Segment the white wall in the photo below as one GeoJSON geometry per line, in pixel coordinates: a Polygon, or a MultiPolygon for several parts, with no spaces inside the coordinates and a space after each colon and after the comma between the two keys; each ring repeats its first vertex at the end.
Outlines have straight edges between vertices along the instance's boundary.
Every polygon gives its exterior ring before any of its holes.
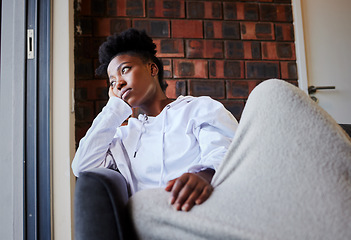
{"type": "Polygon", "coordinates": [[[351,113],[350,109],[351,97],[351,69],[350,65],[351,59],[351,49],[350,45],[351,31],[351,15],[349,12],[351,8],[351,0],[293,0],[294,17],[298,66],[299,76],[302,81],[302,88],[305,89],[308,85],[321,86],[335,86],[336,90],[330,90],[318,91],[315,95],[319,101],[319,105],[327,111],[338,123],[351,123],[351,113]]]}
{"type": "Polygon", "coordinates": [[[0,184],[0,238],[12,240],[23,239],[23,165],[24,143],[24,77],[24,66],[25,62],[24,51],[25,41],[24,37],[25,21],[25,7],[24,0],[14,0],[10,1],[2,1],[1,38],[1,67],[0,90],[0,184]]]}
{"type": "Polygon", "coordinates": [[[52,27],[53,39],[52,65],[53,69],[52,100],[52,138],[53,176],[53,236],[55,240],[66,240],[73,239],[73,200],[74,184],[75,180],[72,174],[70,165],[74,154],[74,113],[71,112],[72,100],[72,92],[74,81],[74,51],[73,0],[57,0],[52,3],[53,9],[53,23],[52,27]]]}

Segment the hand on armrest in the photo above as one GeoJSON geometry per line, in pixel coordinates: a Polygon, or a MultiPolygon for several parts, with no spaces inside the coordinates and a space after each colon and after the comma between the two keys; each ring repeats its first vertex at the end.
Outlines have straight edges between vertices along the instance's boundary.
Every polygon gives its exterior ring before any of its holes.
{"type": "Polygon", "coordinates": [[[213,190],[213,188],[210,183],[215,172],[213,169],[206,169],[197,173],[185,173],[178,178],[171,180],[166,187],[165,190],[171,192],[171,197],[169,201],[174,207],[177,210],[189,211],[196,204],[201,204],[209,198],[213,190]]]}

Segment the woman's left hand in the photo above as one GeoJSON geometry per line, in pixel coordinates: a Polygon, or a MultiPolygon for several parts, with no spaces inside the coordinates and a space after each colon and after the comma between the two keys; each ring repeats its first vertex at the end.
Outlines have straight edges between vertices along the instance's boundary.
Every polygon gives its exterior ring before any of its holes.
{"type": "Polygon", "coordinates": [[[171,192],[170,204],[172,204],[176,210],[188,211],[196,204],[201,204],[209,198],[213,190],[213,188],[210,183],[215,170],[209,169],[197,173],[186,173],[179,177],[168,182],[165,190],[171,192]]]}

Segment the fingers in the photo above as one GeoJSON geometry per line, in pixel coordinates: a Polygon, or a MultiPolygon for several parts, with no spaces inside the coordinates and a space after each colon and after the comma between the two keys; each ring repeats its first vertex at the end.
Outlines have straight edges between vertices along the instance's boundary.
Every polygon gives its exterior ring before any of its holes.
{"type": "Polygon", "coordinates": [[[204,202],[209,198],[211,194],[213,189],[211,185],[207,184],[204,186],[201,184],[199,184],[185,202],[182,206],[181,209],[184,211],[190,211],[193,206],[196,205],[202,204],[204,202]]]}
{"type": "Polygon", "coordinates": [[[176,210],[180,210],[180,209],[184,211],[189,211],[194,206],[196,201],[201,193],[201,185],[198,184],[193,190],[192,192],[184,193],[184,196],[181,192],[177,201],[175,206],[176,210]],[[189,194],[191,195],[188,195],[189,194]]]}
{"type": "Polygon", "coordinates": [[[108,95],[110,99],[113,95],[113,92],[112,87],[109,87],[109,90],[108,95]]]}
{"type": "Polygon", "coordinates": [[[114,92],[112,87],[109,87],[108,97],[109,95],[110,99],[113,95],[113,97],[117,97],[117,96],[114,92]]]}
{"type": "Polygon", "coordinates": [[[186,200],[187,201],[190,196],[194,191],[196,189],[197,181],[192,178],[188,174],[184,174],[179,178],[177,179],[173,187],[172,192],[172,197],[170,201],[171,204],[174,204],[174,208],[177,210],[181,210],[181,209],[186,200]]]}
{"type": "Polygon", "coordinates": [[[196,204],[200,204],[207,200],[211,194],[213,189],[211,185],[203,178],[191,173],[187,173],[176,179],[170,181],[166,187],[166,191],[171,191],[172,193],[169,203],[173,205],[176,210],[189,211],[196,204]]]}
{"type": "MultiPolygon", "coordinates": [[[[188,183],[189,177],[189,175],[187,174],[183,174],[182,176],[176,179],[172,189],[172,199],[175,199],[170,203],[173,204],[176,200],[180,201],[178,199],[180,191],[184,188],[185,185],[188,190],[189,190],[190,187],[189,184],[194,184],[192,183],[188,183]],[[187,185],[189,186],[186,186],[187,185]]],[[[184,196],[184,193],[183,194],[184,196]]]]}
{"type": "Polygon", "coordinates": [[[210,196],[213,190],[213,187],[210,185],[206,186],[205,187],[200,195],[196,200],[195,202],[197,205],[201,204],[207,200],[210,196]]]}
{"type": "Polygon", "coordinates": [[[169,181],[166,187],[165,188],[166,191],[170,192],[171,191],[173,187],[175,182],[177,179],[172,179],[174,180],[169,181]]]}

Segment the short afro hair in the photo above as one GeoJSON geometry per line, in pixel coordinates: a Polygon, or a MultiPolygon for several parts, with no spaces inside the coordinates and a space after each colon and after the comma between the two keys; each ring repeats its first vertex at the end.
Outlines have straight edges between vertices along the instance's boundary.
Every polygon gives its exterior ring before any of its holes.
{"type": "Polygon", "coordinates": [[[100,66],[96,70],[96,74],[100,76],[106,76],[107,72],[107,68],[111,60],[115,57],[120,54],[128,54],[140,56],[145,62],[150,60],[156,64],[159,70],[158,75],[158,79],[162,90],[164,91],[167,87],[167,83],[163,79],[163,65],[161,61],[156,57],[156,46],[153,42],[151,38],[146,34],[144,30],[140,31],[136,29],[131,28],[123,32],[109,36],[105,42],[100,46],[99,51],[99,58],[100,66]]]}

